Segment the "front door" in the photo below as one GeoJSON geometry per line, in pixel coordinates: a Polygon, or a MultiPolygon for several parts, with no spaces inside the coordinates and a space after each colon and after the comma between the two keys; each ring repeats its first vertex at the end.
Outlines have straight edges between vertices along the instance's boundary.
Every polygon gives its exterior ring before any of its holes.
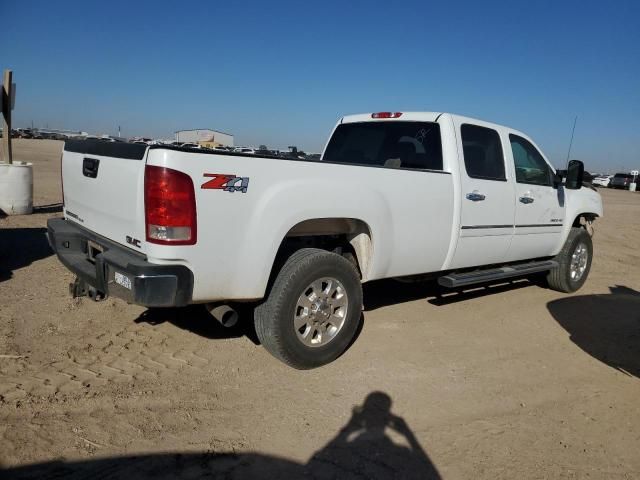
{"type": "Polygon", "coordinates": [[[461,195],[461,212],[459,236],[454,256],[450,268],[457,268],[498,263],[504,261],[513,235],[514,223],[513,183],[507,179],[505,164],[504,146],[498,131],[490,127],[458,122],[455,126],[458,139],[459,162],[461,195]]]}
{"type": "Polygon", "coordinates": [[[555,253],[561,236],[564,219],[564,190],[563,186],[553,187],[554,171],[536,147],[528,140],[518,135],[509,134],[510,152],[515,170],[515,234],[508,255],[508,260],[519,260],[531,258],[549,256],[555,253]]]}

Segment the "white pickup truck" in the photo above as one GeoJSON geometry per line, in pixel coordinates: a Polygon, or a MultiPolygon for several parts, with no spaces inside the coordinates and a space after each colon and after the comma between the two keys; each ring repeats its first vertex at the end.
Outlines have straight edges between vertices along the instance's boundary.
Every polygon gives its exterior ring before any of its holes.
{"type": "Polygon", "coordinates": [[[545,272],[550,288],[572,293],[585,283],[592,260],[591,222],[603,213],[601,198],[594,190],[582,187],[583,163],[571,160],[567,171],[556,171],[529,137],[514,129],[446,113],[382,112],[343,117],[335,128],[319,161],[295,160],[165,146],[91,141],[66,141],[62,158],[64,217],[48,221],[48,238],[60,261],[78,276],[71,293],[99,299],[111,295],[148,307],[181,306],[194,303],[206,304],[225,321],[236,318],[228,305],[255,301],[254,319],[257,336],[270,353],[295,368],[313,368],[334,360],[345,350],[355,335],[362,311],[362,283],[377,279],[430,274],[443,286],[452,288],[545,272]]]}

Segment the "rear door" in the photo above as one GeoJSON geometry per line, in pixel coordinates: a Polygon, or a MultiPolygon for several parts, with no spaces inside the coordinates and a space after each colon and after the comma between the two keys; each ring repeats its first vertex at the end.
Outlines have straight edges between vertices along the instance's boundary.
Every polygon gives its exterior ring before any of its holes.
{"type": "Polygon", "coordinates": [[[460,231],[455,253],[450,268],[457,268],[498,263],[503,261],[508,251],[513,232],[514,212],[513,198],[514,194],[513,183],[508,179],[505,164],[505,145],[499,131],[489,124],[477,123],[467,123],[462,119],[454,119],[458,145],[461,195],[460,231]]]}
{"type": "Polygon", "coordinates": [[[102,141],[101,140],[66,141],[63,153],[62,170],[65,217],[96,233],[137,251],[145,251],[144,210],[143,195],[146,145],[102,141]]]}
{"type": "Polygon", "coordinates": [[[519,135],[509,134],[510,147],[509,152],[514,169],[515,179],[515,234],[508,255],[508,260],[519,260],[552,255],[557,246],[562,232],[564,216],[564,190],[562,186],[555,189],[553,183],[554,171],[537,148],[530,141],[519,135]]]}

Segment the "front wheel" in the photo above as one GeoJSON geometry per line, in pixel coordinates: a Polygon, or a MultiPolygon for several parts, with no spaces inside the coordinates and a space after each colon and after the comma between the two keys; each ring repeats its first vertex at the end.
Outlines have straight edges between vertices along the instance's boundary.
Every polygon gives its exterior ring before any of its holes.
{"type": "Polygon", "coordinates": [[[317,249],[308,248],[297,251],[287,260],[277,276],[265,301],[255,309],[254,318],[256,333],[263,346],[274,356],[294,368],[303,369],[315,368],[331,362],[343,353],[355,336],[362,312],[362,289],[359,274],[353,263],[337,254],[317,249]]]}
{"type": "Polygon", "coordinates": [[[593,247],[591,237],[584,228],[573,227],[570,231],[569,235],[562,249],[555,259],[558,263],[558,266],[548,272],[547,278],[547,282],[550,288],[562,292],[569,293],[577,291],[585,282],[588,276],[591,265],[593,253],[593,247]]]}

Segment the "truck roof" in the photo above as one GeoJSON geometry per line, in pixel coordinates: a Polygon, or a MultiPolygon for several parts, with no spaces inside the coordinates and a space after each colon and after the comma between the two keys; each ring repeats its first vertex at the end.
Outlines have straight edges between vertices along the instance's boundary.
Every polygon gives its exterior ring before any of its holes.
{"type": "Polygon", "coordinates": [[[340,123],[348,123],[372,121],[426,121],[433,122],[443,113],[435,112],[401,112],[401,117],[397,118],[372,118],[373,113],[367,113],[347,115],[343,117],[340,123]]]}
{"type": "Polygon", "coordinates": [[[516,134],[525,138],[535,144],[531,138],[524,133],[514,128],[470,117],[463,116],[447,112],[387,112],[389,113],[402,114],[396,118],[373,118],[374,113],[353,114],[344,116],[339,123],[371,122],[384,121],[411,121],[434,122],[442,115],[448,115],[462,123],[469,123],[476,124],[495,129],[506,129],[516,134]]]}

